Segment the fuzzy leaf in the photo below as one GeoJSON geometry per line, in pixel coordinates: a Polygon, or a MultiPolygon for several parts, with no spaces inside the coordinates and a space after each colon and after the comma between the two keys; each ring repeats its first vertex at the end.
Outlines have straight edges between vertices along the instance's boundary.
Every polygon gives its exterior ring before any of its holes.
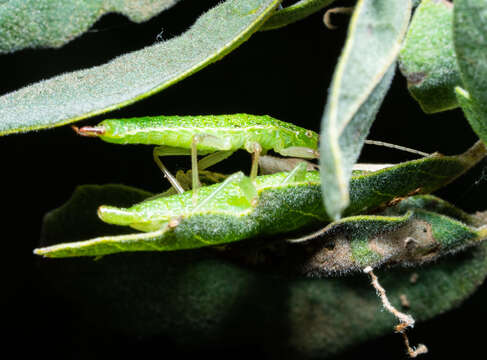
{"type": "MultiPolygon", "coordinates": [[[[479,244],[487,239],[487,228],[485,220],[469,215],[440,199],[430,195],[421,195],[408,198],[378,214],[346,217],[327,225],[318,241],[314,239],[296,245],[305,247],[298,250],[306,254],[301,261],[305,264],[298,267],[306,273],[313,275],[341,274],[353,271],[361,271],[367,267],[375,268],[385,265],[417,266],[437,259],[479,244]]],[[[295,248],[291,250],[295,255],[298,249],[295,248]]]]}
{"type": "Polygon", "coordinates": [[[348,185],[353,166],[357,159],[376,114],[388,89],[394,73],[395,61],[409,22],[411,7],[411,1],[361,0],[357,3],[349,28],[348,37],[334,74],[326,106],[322,120],[320,157],[324,204],[331,218],[338,218],[349,203],[348,185]]]}
{"type": "Polygon", "coordinates": [[[458,101],[463,111],[466,118],[474,131],[483,142],[487,145],[487,113],[486,111],[487,107],[483,106],[476,101],[476,99],[473,99],[467,91],[459,87],[456,87],[455,91],[458,101]]]}
{"type": "Polygon", "coordinates": [[[296,3],[285,8],[278,10],[259,30],[268,30],[277,29],[288,25],[303,19],[312,14],[320,10],[330,4],[336,0],[301,0],[296,3]]]}
{"type": "Polygon", "coordinates": [[[459,69],[466,89],[476,101],[483,104],[487,104],[487,6],[487,0],[460,0],[455,1],[454,14],[454,37],[455,49],[457,56],[459,69]]]}
{"type": "MultiPolygon", "coordinates": [[[[252,184],[249,179],[237,173],[228,178],[224,183],[199,188],[199,205],[194,204],[192,191],[168,197],[159,197],[125,208],[102,206],[97,211],[99,217],[107,223],[127,226],[146,232],[117,236],[102,236],[87,240],[64,243],[34,250],[35,254],[52,257],[98,256],[127,251],[170,251],[196,248],[235,242],[260,236],[267,236],[292,231],[311,224],[323,224],[331,220],[323,206],[319,172],[312,171],[302,173],[290,180],[288,172],[257,177],[252,184]],[[175,220],[176,224],[169,226],[170,222],[175,220]]],[[[351,182],[351,206],[345,211],[347,215],[363,214],[387,205],[391,201],[414,192],[429,193],[452,181],[483,158],[486,153],[485,147],[480,141],[464,154],[457,156],[434,156],[397,165],[376,172],[354,176],[351,182]]],[[[77,213],[78,203],[82,202],[84,191],[81,187],[64,207],[73,207],[72,213],[77,213]]],[[[49,216],[55,218],[57,212],[62,213],[66,210],[55,211],[49,216]]]]}
{"type": "Polygon", "coordinates": [[[201,16],[189,30],[180,36],[119,57],[103,65],[62,75],[34,84],[0,97],[0,135],[5,134],[59,126],[122,107],[158,92],[168,87],[223,57],[250,37],[269,16],[280,0],[227,0],[201,16]]]}
{"type": "Polygon", "coordinates": [[[423,0],[416,10],[409,28],[404,45],[399,57],[400,70],[407,80],[410,93],[418,102],[425,113],[433,113],[456,108],[458,104],[453,90],[455,86],[462,85],[454,51],[453,40],[453,5],[449,1],[423,0]]]}
{"type": "Polygon", "coordinates": [[[472,127],[479,137],[487,144],[487,0],[460,0],[455,2],[454,13],[454,41],[460,72],[466,91],[457,88],[457,96],[466,116],[472,127]]]}
{"type": "Polygon", "coordinates": [[[83,1],[61,0],[6,0],[0,4],[0,53],[6,53],[28,48],[60,47],[85,32],[103,15],[110,12],[116,12],[125,15],[131,20],[137,22],[143,22],[162,11],[176,4],[179,0],[97,0],[83,1]]]}
{"type": "MultiPolygon", "coordinates": [[[[41,285],[48,288],[66,301],[81,314],[77,326],[90,329],[90,336],[122,333],[131,336],[162,336],[189,350],[204,346],[227,347],[257,343],[264,350],[276,356],[285,353],[287,357],[324,359],[364,342],[392,332],[397,320],[383,310],[367,276],[362,274],[340,278],[306,278],[294,275],[290,276],[271,266],[265,270],[252,269],[221,258],[223,251],[192,250],[180,252],[120,254],[101,258],[97,261],[84,258],[43,260],[40,267],[44,276],[41,285]]],[[[400,309],[399,296],[406,295],[411,307],[405,310],[420,321],[432,318],[457,306],[482,283],[487,273],[487,245],[481,245],[458,255],[446,257],[432,264],[416,268],[397,268],[376,272],[394,306],[400,309]],[[411,275],[417,273],[416,283],[410,282],[411,275]]],[[[82,205],[75,207],[63,207],[45,217],[42,235],[42,247],[68,239],[83,239],[103,234],[120,233],[124,228],[104,224],[96,219],[96,207],[102,203],[127,206],[146,197],[145,193],[126,187],[116,186],[94,187],[84,187],[82,205]]],[[[399,345],[392,357],[402,357],[404,349],[399,345]]],[[[50,312],[49,319],[62,318],[63,314],[50,312]]]]}

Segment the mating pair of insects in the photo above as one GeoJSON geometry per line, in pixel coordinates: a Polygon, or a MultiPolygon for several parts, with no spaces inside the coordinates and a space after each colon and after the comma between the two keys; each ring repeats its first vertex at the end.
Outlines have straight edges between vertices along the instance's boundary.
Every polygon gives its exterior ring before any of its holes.
{"type": "Polygon", "coordinates": [[[183,187],[161,161],[159,157],[175,155],[190,155],[192,167],[192,186],[194,195],[200,186],[199,171],[206,169],[227,158],[239,149],[243,149],[252,154],[252,161],[250,173],[250,178],[254,180],[257,175],[260,156],[271,150],[283,156],[307,159],[315,159],[319,157],[318,148],[318,133],[273,118],[269,116],[260,116],[244,114],[233,114],[234,115],[200,116],[165,116],[106,120],[94,127],[74,128],[79,134],[85,136],[98,137],[106,142],[121,144],[141,144],[156,145],[153,153],[155,162],[177,192],[181,194],[185,191],[183,187]],[[206,155],[202,159],[198,161],[198,155],[206,155]]]}

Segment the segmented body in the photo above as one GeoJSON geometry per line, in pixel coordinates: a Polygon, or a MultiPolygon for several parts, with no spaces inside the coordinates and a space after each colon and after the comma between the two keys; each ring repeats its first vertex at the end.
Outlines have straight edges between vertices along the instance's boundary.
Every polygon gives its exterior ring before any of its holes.
{"type": "MultiPolygon", "coordinates": [[[[198,153],[203,154],[218,151],[245,149],[251,152],[250,145],[254,143],[260,144],[264,152],[272,149],[278,153],[287,148],[298,147],[313,149],[318,149],[318,134],[312,131],[273,118],[269,116],[259,116],[244,114],[234,114],[230,115],[184,116],[161,116],[126,119],[112,119],[101,122],[97,127],[105,130],[98,136],[105,141],[120,144],[139,144],[162,145],[178,148],[191,148],[193,136],[198,135],[204,135],[197,145],[198,153]]],[[[316,154],[310,153],[310,158],[316,157],[316,154]]]]}
{"type": "MultiPolygon", "coordinates": [[[[254,183],[260,204],[255,208],[250,205],[251,199],[245,199],[245,195],[238,183],[230,183],[219,192],[212,201],[201,206],[192,201],[192,193],[188,191],[180,195],[153,199],[135,205],[128,209],[121,209],[104,206],[99,209],[99,216],[103,221],[120,225],[128,225],[143,231],[153,231],[161,228],[162,224],[176,217],[188,218],[192,216],[211,214],[241,217],[250,214],[261,216],[257,221],[261,230],[266,232],[266,228],[272,224],[264,223],[265,218],[275,218],[276,212],[295,213],[292,219],[308,223],[315,221],[331,221],[322,204],[320,188],[320,176],[318,171],[305,171],[301,179],[296,179],[286,184],[282,184],[288,173],[280,173],[256,177],[254,183]],[[279,196],[272,196],[273,206],[268,202],[272,199],[265,194],[279,191],[279,196]]],[[[421,187],[424,192],[430,192],[453,173],[459,173],[464,165],[453,157],[435,157],[401,164],[372,173],[364,173],[352,177],[350,187],[351,205],[344,214],[351,215],[372,210],[398,196],[402,196],[421,187]],[[399,180],[390,183],[391,175],[399,180]],[[429,177],[425,173],[427,168],[430,173],[429,177]]],[[[199,197],[202,201],[218,188],[219,184],[200,188],[199,197]]],[[[287,223],[277,225],[281,232],[297,229],[292,220],[287,223]]]]}
{"type": "MultiPolygon", "coordinates": [[[[199,200],[196,205],[191,198],[191,192],[144,201],[129,208],[101,207],[98,213],[103,220],[111,224],[128,225],[147,232],[128,235],[102,237],[80,242],[62,244],[36,250],[37,254],[54,257],[102,255],[124,251],[164,251],[194,248],[237,241],[257,236],[276,234],[293,230],[314,223],[330,222],[322,203],[319,172],[310,171],[295,177],[289,181],[287,172],[258,177],[250,184],[255,187],[255,194],[250,197],[240,182],[221,184],[200,188],[199,200]],[[218,194],[209,201],[205,201],[220,186],[224,186],[218,194]]],[[[459,156],[438,156],[412,161],[394,166],[372,173],[352,177],[350,186],[351,204],[344,215],[362,214],[387,204],[395,198],[406,196],[419,188],[424,192],[430,192],[448,183],[466,171],[473,163],[471,151],[459,156]]]]}
{"type": "MultiPolygon", "coordinates": [[[[302,179],[282,184],[288,174],[282,173],[257,177],[251,186],[255,186],[255,196],[248,196],[246,190],[239,181],[231,182],[226,186],[213,198],[202,205],[192,201],[192,192],[188,191],[182,194],[168,197],[161,197],[142,202],[127,209],[105,206],[100,207],[98,213],[100,218],[105,222],[119,225],[127,225],[142,231],[155,231],[174,218],[188,219],[194,217],[201,217],[202,221],[207,221],[212,217],[222,217],[234,219],[245,226],[238,226],[245,231],[245,236],[249,236],[260,231],[267,233],[283,232],[293,230],[302,225],[315,221],[326,221],[327,217],[320,204],[321,194],[319,188],[319,172],[305,172],[302,179]],[[286,212],[295,211],[301,214],[296,219],[285,224],[279,224],[273,228],[275,212],[281,212],[284,208],[286,212]],[[276,198],[272,192],[279,191],[280,196],[276,198]]],[[[202,202],[214,193],[221,184],[216,184],[200,188],[198,195],[202,202]]],[[[222,232],[218,226],[203,225],[209,232],[222,232]]]]}

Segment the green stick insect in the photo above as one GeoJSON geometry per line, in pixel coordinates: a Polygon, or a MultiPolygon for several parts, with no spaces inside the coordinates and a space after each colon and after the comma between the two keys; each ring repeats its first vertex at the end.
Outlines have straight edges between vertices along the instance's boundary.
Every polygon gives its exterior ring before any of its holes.
{"type": "MultiPolygon", "coordinates": [[[[61,244],[35,250],[36,254],[52,257],[97,256],[126,251],[166,251],[195,248],[229,243],[259,236],[265,236],[292,231],[307,225],[331,222],[323,206],[319,171],[306,171],[306,163],[301,163],[291,172],[256,177],[253,181],[240,172],[232,175],[222,182],[201,188],[199,194],[201,201],[196,205],[192,200],[191,192],[164,197],[151,198],[127,208],[101,206],[98,210],[99,217],[106,223],[131,227],[144,232],[129,235],[107,236],[79,242],[61,244]]],[[[396,165],[371,173],[363,173],[352,177],[350,185],[351,204],[345,212],[345,216],[366,213],[386,206],[396,199],[415,193],[429,193],[452,181],[469,169],[484,157],[487,151],[483,143],[479,142],[465,153],[457,156],[447,156],[437,155],[396,165]]]]}
{"type": "Polygon", "coordinates": [[[257,174],[260,155],[272,150],[284,156],[311,159],[319,158],[318,149],[318,133],[273,118],[269,116],[260,116],[244,114],[232,114],[234,115],[200,116],[164,116],[122,119],[111,119],[103,121],[95,127],[74,128],[79,134],[85,136],[98,137],[106,142],[121,144],[142,144],[157,145],[153,153],[155,162],[176,190],[181,194],[185,191],[176,179],[160,161],[160,156],[181,155],[190,155],[192,163],[192,184],[195,192],[200,185],[198,171],[205,169],[227,158],[237,150],[243,149],[252,154],[252,162],[250,174],[250,178],[254,179],[257,174]],[[198,162],[197,155],[208,155],[198,162]]]}

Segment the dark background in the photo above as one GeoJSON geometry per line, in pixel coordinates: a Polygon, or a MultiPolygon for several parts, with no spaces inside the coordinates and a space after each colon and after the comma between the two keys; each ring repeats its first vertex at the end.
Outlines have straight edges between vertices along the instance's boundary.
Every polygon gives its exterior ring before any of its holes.
{"type": "MultiPolygon", "coordinates": [[[[83,336],[91,329],[80,329],[76,319],[76,311],[71,304],[40,287],[35,257],[31,252],[37,245],[43,214],[64,203],[78,184],[123,183],[156,192],[166,185],[151,158],[151,148],[142,146],[116,146],[93,139],[78,137],[68,126],[54,129],[0,138],[3,231],[2,242],[2,326],[9,334],[2,339],[5,349],[12,348],[19,355],[30,353],[48,353],[53,358],[99,358],[110,356],[126,359],[146,355],[162,356],[176,350],[160,339],[131,339],[115,334],[96,339],[89,345],[83,336]]],[[[333,17],[340,29],[333,31],[324,28],[321,13],[280,30],[258,33],[242,46],[217,63],[160,93],[105,117],[126,117],[167,114],[188,115],[238,113],[265,114],[318,131],[328,85],[345,37],[348,17],[340,16],[333,17]]],[[[191,25],[199,14],[219,1],[184,1],[145,24],[132,24],[123,16],[109,15],[100,20],[91,31],[60,49],[28,50],[0,57],[0,95],[61,73],[101,64],[117,56],[155,43],[162,30],[162,39],[168,39],[181,33],[191,25]]],[[[458,153],[469,147],[476,138],[459,110],[426,116],[407,92],[405,79],[398,72],[368,138],[410,147],[427,152],[458,153]]],[[[477,332],[474,327],[487,316],[481,300],[486,298],[487,289],[485,285],[460,308],[431,321],[419,324],[410,332],[413,344],[420,342],[427,344],[431,352],[427,357],[436,359],[463,355],[466,349],[482,351],[484,332],[477,332]]],[[[485,162],[440,194],[468,211],[485,209],[485,162]]],[[[403,345],[399,336],[393,334],[351,350],[338,358],[350,359],[367,354],[377,358],[402,357],[403,345]]],[[[409,154],[390,149],[365,146],[360,161],[375,162],[396,162],[415,158],[409,154]]],[[[250,357],[264,358],[263,354],[257,345],[246,349],[211,349],[206,353],[218,359],[230,356],[239,358],[250,357]]],[[[227,171],[241,170],[242,164],[250,164],[248,153],[236,154],[238,161],[229,161],[224,165],[227,171]]],[[[188,158],[166,159],[167,166],[174,169],[189,167],[188,158]]],[[[94,124],[104,117],[85,120],[82,124],[94,124]]],[[[199,356],[204,354],[183,351],[184,355],[199,356]]],[[[337,5],[351,3],[343,1],[337,5]]]]}

